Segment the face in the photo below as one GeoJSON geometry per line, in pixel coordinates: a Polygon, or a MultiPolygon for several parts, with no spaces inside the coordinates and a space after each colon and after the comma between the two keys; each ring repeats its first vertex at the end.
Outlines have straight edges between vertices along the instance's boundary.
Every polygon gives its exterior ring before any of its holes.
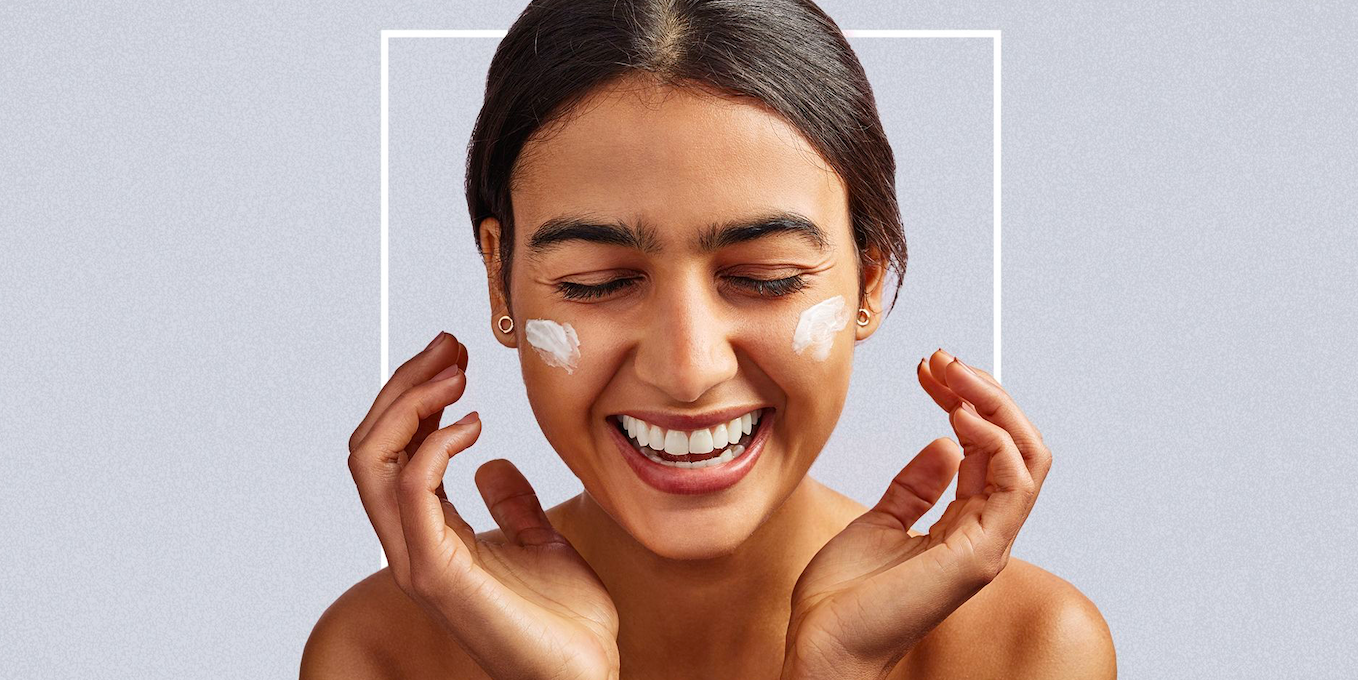
{"type": "MultiPolygon", "coordinates": [[[[854,343],[875,330],[881,298],[881,267],[864,261],[869,326],[854,323],[861,297],[845,185],[792,126],[751,100],[624,80],[594,93],[566,122],[540,133],[520,157],[512,197],[516,230],[510,288],[515,326],[512,335],[492,330],[505,346],[518,348],[529,401],[545,436],[595,501],[638,541],[657,554],[676,559],[697,559],[729,553],[747,539],[796,488],[825,444],[841,412],[850,379],[854,343]],[[643,454],[667,450],[697,450],[720,445],[721,430],[747,447],[726,463],[688,468],[655,463],[643,454]],[[642,428],[664,436],[644,449],[624,431],[642,428]],[[732,432],[731,419],[758,411],[750,433],[732,432]]],[[[494,255],[486,259],[493,320],[506,311],[494,255]]],[[[497,253],[500,224],[492,217],[482,222],[482,251],[497,253]]],[[[713,454],[667,453],[663,458],[691,459],[713,454]]]]}

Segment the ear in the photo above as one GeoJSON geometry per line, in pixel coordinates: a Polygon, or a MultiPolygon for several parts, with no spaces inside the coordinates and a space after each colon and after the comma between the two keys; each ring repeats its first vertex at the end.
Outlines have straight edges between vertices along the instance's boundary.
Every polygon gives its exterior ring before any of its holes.
{"type": "Polygon", "coordinates": [[[491,333],[504,347],[517,348],[517,326],[507,334],[498,328],[498,319],[507,313],[507,306],[501,280],[501,262],[499,253],[501,230],[501,225],[496,217],[487,217],[482,219],[479,230],[479,239],[481,254],[486,270],[491,316],[491,333]]]}
{"type": "Polygon", "coordinates": [[[856,329],[856,341],[863,341],[872,335],[880,325],[882,320],[884,286],[887,270],[887,262],[878,249],[869,246],[863,265],[864,291],[862,306],[872,314],[869,323],[864,326],[857,326],[858,310],[854,310],[853,317],[856,329]]]}

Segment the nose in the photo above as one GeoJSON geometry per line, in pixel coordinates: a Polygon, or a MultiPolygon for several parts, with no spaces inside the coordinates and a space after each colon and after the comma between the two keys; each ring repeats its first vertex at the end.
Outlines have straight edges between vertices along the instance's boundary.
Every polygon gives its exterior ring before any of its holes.
{"type": "Polygon", "coordinates": [[[635,368],[641,380],[677,401],[685,403],[696,402],[713,387],[733,378],[738,371],[738,362],[730,341],[732,328],[710,290],[694,281],[663,292],[658,289],[651,298],[647,315],[649,322],[643,325],[644,332],[637,345],[635,368]]]}

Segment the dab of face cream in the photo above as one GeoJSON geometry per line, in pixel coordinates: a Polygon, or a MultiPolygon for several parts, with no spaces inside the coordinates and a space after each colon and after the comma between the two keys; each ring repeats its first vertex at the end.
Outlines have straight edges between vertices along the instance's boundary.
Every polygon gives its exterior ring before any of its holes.
{"type": "Polygon", "coordinates": [[[526,339],[548,365],[565,369],[567,373],[572,373],[580,358],[579,341],[576,332],[569,323],[563,325],[553,321],[544,319],[529,319],[524,326],[526,339]]]}
{"type": "Polygon", "coordinates": [[[836,334],[847,326],[849,313],[843,296],[835,296],[814,305],[802,312],[793,336],[792,348],[799,355],[810,349],[813,358],[823,362],[828,356],[836,334]]]}

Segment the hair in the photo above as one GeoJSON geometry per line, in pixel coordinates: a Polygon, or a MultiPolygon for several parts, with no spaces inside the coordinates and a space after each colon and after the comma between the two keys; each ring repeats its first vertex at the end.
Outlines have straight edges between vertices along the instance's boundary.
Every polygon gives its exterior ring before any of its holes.
{"type": "Polygon", "coordinates": [[[810,0],[532,0],[498,45],[488,71],[485,97],[468,146],[465,190],[479,252],[482,219],[493,216],[500,222],[499,258],[502,292],[508,306],[514,237],[511,189],[515,183],[515,169],[526,144],[545,126],[567,120],[572,110],[599,87],[629,76],[645,76],[675,88],[702,86],[735,96],[751,97],[796,128],[846,184],[853,237],[858,251],[859,305],[864,299],[864,261],[870,257],[896,274],[893,307],[906,269],[907,251],[895,190],[895,160],[880,122],[872,90],[862,66],[836,23],[810,0]]]}

